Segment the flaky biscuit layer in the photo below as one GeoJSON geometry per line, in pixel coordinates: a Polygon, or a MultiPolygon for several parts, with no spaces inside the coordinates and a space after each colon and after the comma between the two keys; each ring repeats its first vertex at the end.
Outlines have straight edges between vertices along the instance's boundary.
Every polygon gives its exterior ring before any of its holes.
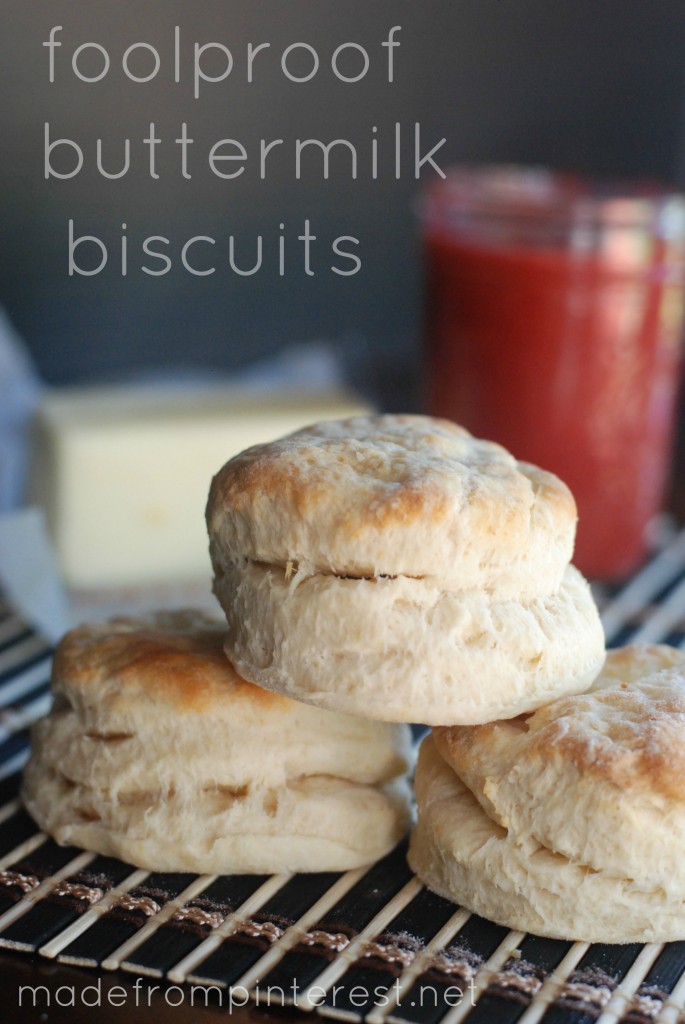
{"type": "Polygon", "coordinates": [[[497,717],[512,717],[564,694],[586,690],[601,667],[604,657],[604,641],[598,613],[585,580],[570,566],[557,593],[527,602],[491,600],[479,591],[453,593],[428,582],[404,577],[363,580],[316,574],[299,580],[281,569],[244,561],[220,564],[214,587],[229,622],[226,651],[240,673],[265,688],[329,709],[381,720],[441,724],[485,722],[497,717]]]}
{"type": "Polygon", "coordinates": [[[40,746],[25,768],[23,795],[25,805],[40,827],[62,844],[73,844],[153,870],[219,874],[342,871],[372,863],[393,848],[410,824],[410,793],[403,779],[375,787],[325,775],[298,776],[279,787],[244,787],[212,786],[197,789],[184,800],[173,790],[139,790],[115,795],[107,788],[73,783],[50,758],[46,748],[40,746]]]}

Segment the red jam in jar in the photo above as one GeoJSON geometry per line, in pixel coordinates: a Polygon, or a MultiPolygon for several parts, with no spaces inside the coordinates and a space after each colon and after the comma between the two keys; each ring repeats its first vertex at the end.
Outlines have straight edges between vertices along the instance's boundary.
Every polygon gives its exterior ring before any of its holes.
{"type": "Polygon", "coordinates": [[[426,338],[428,412],[463,424],[477,436],[499,441],[519,458],[556,472],[573,491],[580,511],[575,563],[593,579],[619,579],[635,569],[647,552],[646,528],[661,506],[671,458],[671,441],[680,364],[685,268],[685,199],[652,188],[603,186],[537,169],[505,168],[456,169],[424,196],[422,215],[427,277],[426,338]]]}

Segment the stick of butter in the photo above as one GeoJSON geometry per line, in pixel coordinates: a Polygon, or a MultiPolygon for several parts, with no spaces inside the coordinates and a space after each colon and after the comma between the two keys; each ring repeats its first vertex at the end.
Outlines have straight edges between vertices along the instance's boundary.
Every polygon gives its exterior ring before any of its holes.
{"type": "Polygon", "coordinates": [[[43,508],[52,542],[67,583],[75,587],[135,586],[195,579],[210,575],[204,509],[211,478],[229,458],[251,445],[268,441],[315,421],[368,413],[370,408],[360,399],[342,391],[262,394],[230,388],[153,389],[108,387],[64,389],[48,392],[39,409],[35,422],[33,457],[29,483],[29,500],[43,508]]]}

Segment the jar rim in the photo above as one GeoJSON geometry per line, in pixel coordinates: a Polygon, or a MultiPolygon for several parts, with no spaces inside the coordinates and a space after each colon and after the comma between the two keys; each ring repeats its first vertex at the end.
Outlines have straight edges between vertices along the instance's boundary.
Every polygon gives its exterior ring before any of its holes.
{"type": "Polygon", "coordinates": [[[544,167],[512,164],[464,164],[448,168],[444,179],[433,181],[424,192],[420,206],[423,221],[448,226],[454,219],[464,228],[464,218],[472,217],[482,221],[505,221],[512,224],[552,224],[560,228],[583,225],[588,227],[649,229],[662,236],[681,237],[685,236],[685,196],[674,187],[651,179],[625,180],[593,177],[544,167]]]}

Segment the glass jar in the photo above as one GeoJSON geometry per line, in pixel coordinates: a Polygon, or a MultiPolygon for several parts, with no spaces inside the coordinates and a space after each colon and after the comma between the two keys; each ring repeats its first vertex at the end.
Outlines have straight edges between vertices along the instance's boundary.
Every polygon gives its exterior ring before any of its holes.
{"type": "Polygon", "coordinates": [[[593,579],[618,579],[633,571],[647,552],[647,527],[661,506],[670,463],[675,404],[680,367],[685,269],[685,198],[649,185],[603,184],[540,169],[490,167],[454,169],[424,195],[421,214],[427,281],[425,340],[428,412],[459,422],[478,436],[500,442],[517,457],[557,473],[574,492],[580,513],[575,562],[593,579]]]}

